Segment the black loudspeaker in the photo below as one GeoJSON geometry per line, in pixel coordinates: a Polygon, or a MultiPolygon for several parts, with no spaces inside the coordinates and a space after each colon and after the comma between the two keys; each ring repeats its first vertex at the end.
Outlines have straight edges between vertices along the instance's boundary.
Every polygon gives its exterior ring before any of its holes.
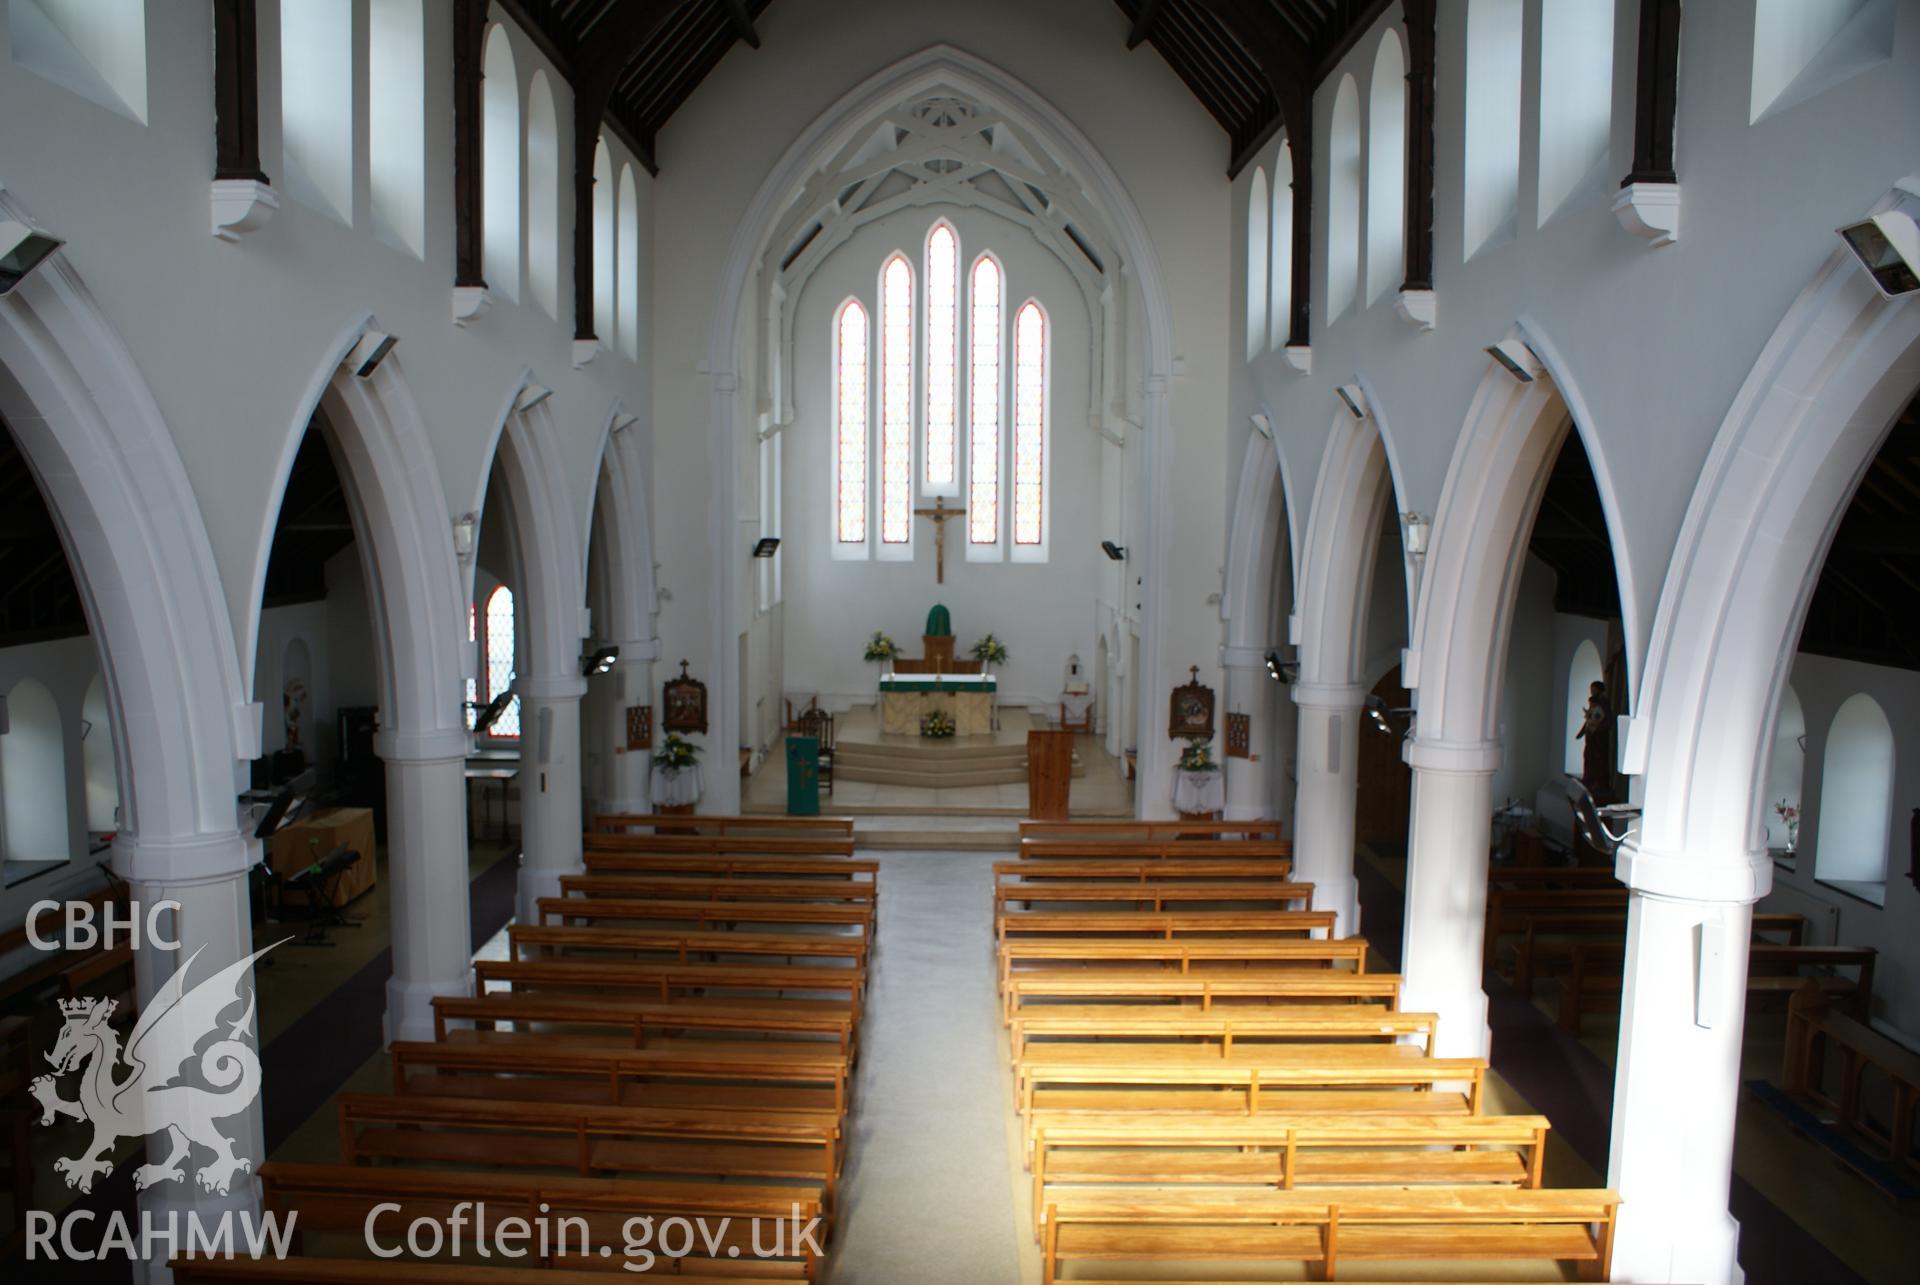
{"type": "Polygon", "coordinates": [[[336,766],[336,801],[342,805],[367,807],[373,810],[376,838],[385,841],[385,779],[384,766],[374,749],[374,737],[378,724],[378,707],[341,707],[337,713],[339,757],[336,766]]]}

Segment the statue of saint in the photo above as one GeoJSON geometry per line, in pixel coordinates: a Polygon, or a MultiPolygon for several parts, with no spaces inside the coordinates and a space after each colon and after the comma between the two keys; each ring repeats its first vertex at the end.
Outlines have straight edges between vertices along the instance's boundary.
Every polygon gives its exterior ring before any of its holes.
{"type": "Polygon", "coordinates": [[[1592,682],[1589,691],[1589,701],[1585,709],[1581,728],[1575,737],[1584,741],[1581,779],[1596,801],[1602,803],[1611,801],[1614,754],[1614,721],[1604,682],[1592,682]]]}

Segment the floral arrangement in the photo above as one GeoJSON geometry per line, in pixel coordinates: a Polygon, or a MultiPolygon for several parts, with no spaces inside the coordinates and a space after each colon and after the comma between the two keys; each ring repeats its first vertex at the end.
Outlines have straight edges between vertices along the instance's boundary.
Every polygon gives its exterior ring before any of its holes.
{"type": "Polygon", "coordinates": [[[702,747],[677,733],[668,733],[661,744],[652,754],[652,762],[656,767],[676,770],[694,766],[702,747]]]}
{"type": "Polygon", "coordinates": [[[867,662],[883,662],[892,659],[899,654],[898,644],[882,631],[876,630],[867,644],[863,657],[867,662]]]}
{"type": "Polygon", "coordinates": [[[972,657],[986,665],[1005,665],[1009,656],[1008,648],[994,635],[989,633],[976,642],[971,650],[972,657]]]}
{"type": "Polygon", "coordinates": [[[1784,796],[1774,807],[1775,812],[1787,830],[1789,851],[1795,846],[1801,818],[1801,810],[1799,806],[1789,802],[1784,796]]]}
{"type": "Polygon", "coordinates": [[[952,717],[944,711],[935,710],[922,717],[919,727],[921,736],[934,739],[954,737],[956,731],[956,726],[952,717]]]}
{"type": "Polygon", "coordinates": [[[1179,771],[1200,772],[1217,770],[1217,765],[1212,757],[1209,740],[1201,737],[1190,737],[1180,754],[1178,762],[1179,771]]]}

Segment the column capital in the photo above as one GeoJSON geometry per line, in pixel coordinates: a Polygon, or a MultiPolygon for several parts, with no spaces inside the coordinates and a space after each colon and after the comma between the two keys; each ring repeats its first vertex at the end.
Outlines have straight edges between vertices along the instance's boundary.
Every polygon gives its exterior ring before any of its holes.
{"type": "Polygon", "coordinates": [[[1501,764],[1504,747],[1498,742],[1465,742],[1423,739],[1417,735],[1407,744],[1405,758],[1409,765],[1419,771],[1469,775],[1478,774],[1491,775],[1501,764]]]}
{"type": "Polygon", "coordinates": [[[185,835],[146,835],[122,831],[111,843],[110,865],[115,874],[131,882],[178,884],[222,881],[244,875],[254,863],[251,845],[238,827],[231,831],[185,835]]]}
{"type": "Polygon", "coordinates": [[[556,701],[577,700],[586,693],[588,684],[585,678],[576,672],[544,675],[517,675],[514,681],[514,690],[524,701],[556,701]]]}
{"type": "Polygon", "coordinates": [[[659,659],[661,652],[661,644],[657,637],[642,639],[608,639],[605,644],[617,647],[620,654],[616,665],[651,662],[659,659]]]}
{"type": "Polygon", "coordinates": [[[1640,847],[1631,838],[1621,844],[1616,855],[1616,876],[1637,893],[1668,900],[1741,904],[1756,902],[1771,890],[1773,866],[1770,854],[1764,850],[1712,855],[1653,850],[1640,847]]]}
{"type": "Polygon", "coordinates": [[[472,751],[472,734],[463,729],[438,729],[417,731],[381,728],[374,735],[374,751],[383,761],[416,763],[463,762],[472,751]]]}
{"type": "Polygon", "coordinates": [[[1219,655],[1221,666],[1230,669],[1248,669],[1264,671],[1266,667],[1266,657],[1272,649],[1271,645],[1246,645],[1222,644],[1219,655]]]}
{"type": "Polygon", "coordinates": [[[1340,684],[1304,682],[1295,683],[1291,690],[1294,702],[1298,707],[1337,711],[1357,710],[1364,705],[1370,689],[1356,684],[1340,684]]]}

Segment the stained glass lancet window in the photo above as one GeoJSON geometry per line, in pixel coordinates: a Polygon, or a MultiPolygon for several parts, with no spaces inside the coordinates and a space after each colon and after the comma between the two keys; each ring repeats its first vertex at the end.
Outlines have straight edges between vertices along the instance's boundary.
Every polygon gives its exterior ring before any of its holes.
{"type": "Polygon", "coordinates": [[[1013,504],[1013,541],[1016,546],[1041,546],[1044,540],[1047,337],[1047,320],[1037,301],[1030,300],[1019,309],[1014,325],[1013,504]]]}
{"type": "MultiPolygon", "coordinates": [[[[505,585],[496,588],[488,598],[486,609],[486,663],[487,697],[490,701],[511,687],[515,674],[515,623],[514,594],[505,585]]],[[[517,695],[489,730],[493,738],[517,738],[520,734],[520,702],[517,695]]]]}
{"type": "Polygon", "coordinates": [[[840,543],[863,543],[867,536],[868,351],[869,339],[867,312],[857,300],[847,300],[839,315],[836,340],[836,461],[838,510],[837,535],[840,543]]]}
{"type": "Polygon", "coordinates": [[[947,223],[936,223],[929,234],[926,251],[926,386],[924,482],[929,493],[957,494],[958,356],[958,320],[959,248],[956,233],[947,223]]]}
{"type": "Polygon", "coordinates": [[[994,259],[983,254],[972,268],[970,288],[968,531],[971,544],[992,545],[998,540],[1001,407],[1002,288],[1000,267],[994,259]]]}
{"type": "Polygon", "coordinates": [[[910,543],[912,518],[913,322],[914,293],[911,268],[904,256],[896,254],[883,266],[881,282],[880,339],[881,404],[880,409],[880,540],[888,546],[910,543]]]}

